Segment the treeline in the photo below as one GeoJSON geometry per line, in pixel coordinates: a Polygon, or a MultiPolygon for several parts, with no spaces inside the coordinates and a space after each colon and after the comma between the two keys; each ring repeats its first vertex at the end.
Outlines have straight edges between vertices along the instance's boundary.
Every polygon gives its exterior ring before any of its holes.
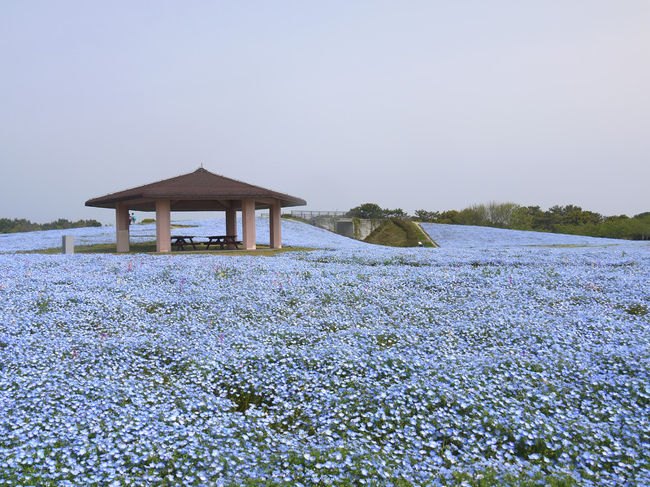
{"type": "Polygon", "coordinates": [[[16,219],[0,218],[0,233],[11,233],[26,232],[44,230],[50,230],[76,228],[87,227],[97,227],[101,226],[101,223],[95,220],[80,220],[73,222],[66,219],[59,219],[50,223],[38,224],[25,219],[16,219]]]}
{"type": "Polygon", "coordinates": [[[366,203],[350,209],[347,213],[346,216],[354,218],[369,219],[403,218],[409,218],[409,215],[401,209],[384,209],[374,203],[366,203]]]}
{"type": "Polygon", "coordinates": [[[544,211],[538,206],[521,206],[514,203],[502,203],[492,202],[487,204],[477,204],[459,211],[455,210],[439,211],[416,210],[415,217],[420,221],[440,223],[486,226],[501,228],[538,231],[637,240],[650,240],[650,212],[646,212],[630,217],[625,215],[611,216],[604,216],[598,213],[586,210],[574,205],[554,206],[544,211]]]}
{"type": "Polygon", "coordinates": [[[650,240],[650,212],[641,213],[631,217],[624,215],[606,216],[587,210],[575,205],[556,205],[544,211],[538,206],[523,206],[509,202],[505,203],[491,202],[487,204],[476,204],[462,210],[433,211],[417,210],[413,218],[401,209],[385,209],[374,203],[365,203],[349,210],[346,216],[365,219],[410,218],[425,222],[485,226],[509,229],[526,230],[636,240],[650,240]]]}

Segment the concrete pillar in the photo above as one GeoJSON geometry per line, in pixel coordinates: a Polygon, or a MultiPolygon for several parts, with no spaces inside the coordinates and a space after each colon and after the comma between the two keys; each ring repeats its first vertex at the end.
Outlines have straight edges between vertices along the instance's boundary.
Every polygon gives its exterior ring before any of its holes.
{"type": "Polygon", "coordinates": [[[281,206],[280,201],[274,201],[269,210],[270,232],[270,242],[271,248],[278,249],[282,247],[281,238],[281,206]]]}
{"type": "Polygon", "coordinates": [[[129,252],[129,208],[124,204],[118,203],[116,207],[116,251],[119,253],[129,252]]]}
{"type": "Polygon", "coordinates": [[[237,214],[235,208],[231,208],[226,210],[226,235],[231,235],[236,237],[237,233],[237,214]]]}
{"type": "Polygon", "coordinates": [[[170,217],[171,207],[170,200],[166,199],[160,199],[155,201],[156,213],[156,238],[157,244],[156,246],[157,252],[171,252],[171,221],[170,217]]]}
{"type": "Polygon", "coordinates": [[[256,249],[255,212],[255,200],[248,198],[242,200],[242,213],[243,247],[247,250],[252,250],[256,249]]]}

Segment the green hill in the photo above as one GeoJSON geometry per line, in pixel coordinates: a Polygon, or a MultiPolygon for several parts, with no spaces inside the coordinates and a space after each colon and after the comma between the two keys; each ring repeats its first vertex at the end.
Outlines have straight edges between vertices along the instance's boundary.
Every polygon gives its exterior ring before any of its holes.
{"type": "Polygon", "coordinates": [[[432,247],[437,246],[423,230],[414,222],[397,218],[392,218],[386,220],[367,237],[363,240],[368,243],[397,247],[418,247],[420,242],[427,247],[432,247]]]}

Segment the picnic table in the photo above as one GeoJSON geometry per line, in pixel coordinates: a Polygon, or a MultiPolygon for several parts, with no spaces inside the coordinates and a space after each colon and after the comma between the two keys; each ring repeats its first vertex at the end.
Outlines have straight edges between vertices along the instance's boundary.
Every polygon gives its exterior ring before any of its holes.
{"type": "Polygon", "coordinates": [[[208,236],[208,242],[206,242],[206,249],[209,249],[210,245],[219,245],[220,249],[224,250],[224,247],[228,249],[238,249],[241,242],[236,241],[236,236],[232,235],[219,235],[217,236],[208,236]]]}
{"type": "Polygon", "coordinates": [[[196,250],[196,246],[193,240],[194,236],[179,236],[175,235],[171,237],[171,243],[172,247],[176,246],[180,250],[184,250],[184,246],[191,245],[194,250],[196,250]]]}

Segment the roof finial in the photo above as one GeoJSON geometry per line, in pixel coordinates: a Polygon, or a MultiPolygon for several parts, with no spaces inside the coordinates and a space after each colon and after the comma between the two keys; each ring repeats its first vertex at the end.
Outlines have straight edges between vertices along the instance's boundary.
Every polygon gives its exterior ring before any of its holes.
{"type": "Polygon", "coordinates": [[[203,164],[201,161],[200,166],[202,168],[203,168],[203,164]]]}

